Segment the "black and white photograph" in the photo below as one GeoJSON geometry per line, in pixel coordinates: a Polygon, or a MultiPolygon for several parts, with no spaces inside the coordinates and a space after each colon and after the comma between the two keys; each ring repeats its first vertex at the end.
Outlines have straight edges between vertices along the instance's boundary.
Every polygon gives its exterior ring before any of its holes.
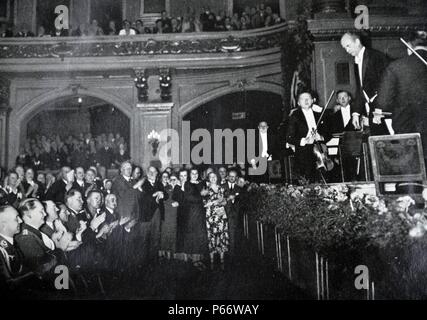
{"type": "Polygon", "coordinates": [[[211,317],[228,315],[259,316],[267,310],[265,302],[306,301],[427,300],[427,2],[423,0],[0,0],[0,296],[1,300],[96,301],[130,300],[162,302],[155,314],[169,316],[211,317]]]}

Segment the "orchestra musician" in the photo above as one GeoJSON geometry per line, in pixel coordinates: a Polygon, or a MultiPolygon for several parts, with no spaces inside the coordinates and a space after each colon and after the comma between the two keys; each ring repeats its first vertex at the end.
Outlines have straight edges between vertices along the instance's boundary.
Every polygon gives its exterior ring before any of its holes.
{"type": "Polygon", "coordinates": [[[316,141],[328,141],[329,135],[325,129],[324,121],[320,121],[321,114],[312,110],[312,108],[314,101],[311,92],[307,91],[303,91],[298,96],[297,102],[299,107],[290,114],[289,119],[289,123],[287,131],[287,141],[295,147],[295,165],[298,175],[310,182],[315,182],[319,176],[316,163],[316,157],[314,153],[314,146],[316,141]]]}

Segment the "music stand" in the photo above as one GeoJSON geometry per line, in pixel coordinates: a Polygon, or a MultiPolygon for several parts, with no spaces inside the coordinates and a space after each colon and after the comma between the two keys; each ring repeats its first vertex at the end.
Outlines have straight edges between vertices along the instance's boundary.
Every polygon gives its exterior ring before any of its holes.
{"type": "Polygon", "coordinates": [[[362,144],[364,133],[361,131],[346,131],[341,135],[339,147],[339,152],[341,168],[342,181],[345,182],[343,160],[344,157],[352,157],[358,160],[356,172],[359,174],[360,162],[363,156],[365,167],[365,177],[366,181],[368,180],[366,166],[365,152],[363,152],[362,144]]]}
{"type": "Polygon", "coordinates": [[[371,155],[375,184],[378,195],[399,196],[411,194],[417,202],[424,202],[421,196],[423,188],[427,181],[421,137],[419,133],[412,133],[408,134],[401,134],[390,136],[373,136],[368,138],[371,155]]]}

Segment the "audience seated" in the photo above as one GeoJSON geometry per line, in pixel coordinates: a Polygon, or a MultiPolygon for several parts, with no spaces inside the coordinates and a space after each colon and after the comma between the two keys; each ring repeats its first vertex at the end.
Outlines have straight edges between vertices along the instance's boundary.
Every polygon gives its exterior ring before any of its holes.
{"type": "MultiPolygon", "coordinates": [[[[153,26],[144,26],[143,21],[139,19],[133,22],[126,20],[121,22],[122,29],[118,28],[118,21],[110,20],[107,27],[104,31],[94,18],[90,24],[83,23],[75,27],[70,26],[70,33],[67,29],[58,30],[54,30],[50,33],[45,31],[47,27],[40,25],[37,30],[37,37],[78,36],[88,36],[93,37],[105,35],[118,35],[122,36],[131,35],[156,33],[158,34],[165,33],[208,32],[231,31],[253,29],[271,26],[283,22],[278,13],[273,12],[272,8],[262,3],[255,7],[246,6],[243,12],[236,12],[231,16],[227,16],[223,9],[217,13],[212,12],[209,7],[203,8],[201,14],[196,14],[190,7],[188,11],[189,13],[180,17],[169,17],[166,11],[161,12],[161,17],[157,20],[153,26]]],[[[27,24],[23,23],[17,32],[14,32],[14,26],[4,23],[0,25],[0,37],[34,37],[36,35],[30,31],[27,24]]]]}
{"type": "Polygon", "coordinates": [[[127,149],[127,144],[124,139],[120,134],[113,135],[112,133],[99,135],[94,137],[89,133],[84,134],[82,132],[78,137],[74,136],[68,136],[65,140],[58,135],[49,137],[37,135],[33,138],[26,141],[24,146],[20,148],[20,153],[16,159],[16,166],[20,165],[25,168],[30,167],[37,171],[48,169],[55,170],[67,165],[74,167],[81,165],[84,167],[95,166],[102,166],[107,169],[116,168],[124,161],[130,158],[127,149]]]}

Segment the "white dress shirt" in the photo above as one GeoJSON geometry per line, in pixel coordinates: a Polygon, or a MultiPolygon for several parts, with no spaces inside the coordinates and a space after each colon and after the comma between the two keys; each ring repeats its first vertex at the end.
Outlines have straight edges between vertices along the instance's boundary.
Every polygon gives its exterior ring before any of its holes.
{"type": "Polygon", "coordinates": [[[359,74],[360,84],[362,88],[363,86],[363,74],[362,76],[363,68],[363,58],[365,50],[365,49],[364,45],[357,56],[355,56],[355,62],[357,65],[359,74]]]}
{"type": "Polygon", "coordinates": [[[267,151],[268,149],[268,145],[267,132],[260,132],[260,135],[262,143],[262,150],[261,157],[267,157],[269,156],[267,151]]]}
{"type": "Polygon", "coordinates": [[[351,105],[348,105],[344,107],[341,106],[341,113],[343,121],[344,127],[346,127],[351,119],[350,106],[351,105]]]}
{"type": "MultiPolygon", "coordinates": [[[[316,120],[315,119],[313,111],[311,108],[305,109],[306,108],[301,108],[302,111],[306,120],[307,125],[308,127],[308,131],[306,135],[307,137],[313,130],[317,130],[316,120]]],[[[301,146],[305,146],[306,144],[305,139],[303,138],[300,143],[301,146]]]]}
{"type": "Polygon", "coordinates": [[[314,115],[313,111],[310,107],[309,109],[302,109],[302,111],[306,120],[307,126],[308,126],[308,130],[307,135],[312,132],[313,129],[317,129],[316,121],[314,115]]]}

